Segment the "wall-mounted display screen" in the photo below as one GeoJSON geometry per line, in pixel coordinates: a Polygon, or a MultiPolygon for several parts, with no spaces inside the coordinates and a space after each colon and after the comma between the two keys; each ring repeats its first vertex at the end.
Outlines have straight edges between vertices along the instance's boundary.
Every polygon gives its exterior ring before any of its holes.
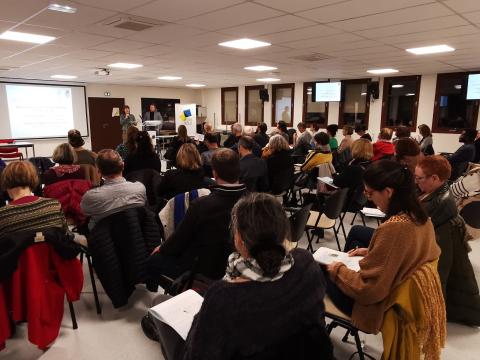
{"type": "Polygon", "coordinates": [[[480,99],[480,74],[470,74],[468,77],[467,98],[467,100],[476,100],[480,99]]]}
{"type": "Polygon", "coordinates": [[[341,97],[341,82],[316,82],[315,85],[314,96],[315,102],[336,102],[340,101],[341,97]]]}

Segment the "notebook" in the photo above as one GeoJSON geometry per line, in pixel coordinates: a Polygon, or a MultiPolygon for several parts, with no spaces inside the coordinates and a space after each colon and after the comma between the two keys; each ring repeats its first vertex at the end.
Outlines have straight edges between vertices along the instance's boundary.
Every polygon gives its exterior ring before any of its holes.
{"type": "Polygon", "coordinates": [[[180,294],[149,309],[149,312],[152,316],[170,326],[185,340],[190,330],[194,317],[199,311],[203,302],[203,297],[193,290],[188,290],[180,294]]]}
{"type": "Polygon", "coordinates": [[[385,217],[385,214],[380,210],[376,208],[374,208],[364,207],[361,211],[365,216],[382,218],[385,217]]]}
{"type": "Polygon", "coordinates": [[[324,265],[328,265],[334,262],[341,262],[345,264],[348,268],[354,271],[358,272],[360,269],[359,261],[364,257],[360,256],[353,256],[351,257],[346,253],[324,247],[320,247],[313,255],[315,261],[319,263],[324,265]]]}
{"type": "Polygon", "coordinates": [[[317,177],[317,181],[318,180],[322,182],[335,189],[338,189],[338,186],[334,185],[333,180],[331,177],[317,177]]]}

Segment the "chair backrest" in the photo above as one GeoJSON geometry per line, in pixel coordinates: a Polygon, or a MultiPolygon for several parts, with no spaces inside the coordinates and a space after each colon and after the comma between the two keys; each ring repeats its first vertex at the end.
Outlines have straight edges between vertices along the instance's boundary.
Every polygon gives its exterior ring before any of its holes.
{"type": "Polygon", "coordinates": [[[301,238],[305,230],[305,227],[307,223],[313,203],[310,203],[291,215],[289,219],[291,228],[291,242],[298,242],[301,238]]]}
{"type": "Polygon", "coordinates": [[[147,200],[149,207],[155,208],[159,201],[158,191],[157,190],[161,182],[162,178],[159,172],[153,169],[143,169],[130,172],[125,175],[126,181],[136,182],[136,181],[140,182],[144,185],[146,189],[147,200]]]}
{"type": "Polygon", "coordinates": [[[474,201],[467,204],[461,209],[460,214],[463,218],[468,226],[469,226],[476,229],[480,229],[480,198],[479,201],[474,201]]]}
{"type": "Polygon", "coordinates": [[[326,199],[324,212],[326,216],[330,219],[336,219],[339,217],[345,206],[349,189],[347,188],[343,188],[338,190],[326,199]]]}

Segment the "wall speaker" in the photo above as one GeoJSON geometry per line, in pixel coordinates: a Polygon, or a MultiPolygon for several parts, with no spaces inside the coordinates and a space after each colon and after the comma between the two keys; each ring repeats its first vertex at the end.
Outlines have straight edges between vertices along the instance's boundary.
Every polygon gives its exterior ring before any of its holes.
{"type": "Polygon", "coordinates": [[[260,89],[259,92],[260,99],[264,102],[268,102],[269,100],[269,96],[268,89],[267,89],[263,88],[265,89],[260,89]]]}
{"type": "Polygon", "coordinates": [[[374,82],[370,82],[368,86],[367,91],[373,99],[379,99],[379,82],[377,81],[372,81],[374,82]]]}

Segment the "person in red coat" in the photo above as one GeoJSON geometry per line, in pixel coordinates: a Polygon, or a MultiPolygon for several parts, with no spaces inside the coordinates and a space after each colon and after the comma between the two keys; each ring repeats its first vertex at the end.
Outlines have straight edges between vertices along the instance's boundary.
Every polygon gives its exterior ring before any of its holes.
{"type": "Polygon", "coordinates": [[[393,156],[395,151],[394,146],[391,141],[393,132],[391,128],[382,128],[378,136],[378,140],[373,145],[373,150],[374,154],[371,160],[374,161],[384,158],[393,156]]]}

